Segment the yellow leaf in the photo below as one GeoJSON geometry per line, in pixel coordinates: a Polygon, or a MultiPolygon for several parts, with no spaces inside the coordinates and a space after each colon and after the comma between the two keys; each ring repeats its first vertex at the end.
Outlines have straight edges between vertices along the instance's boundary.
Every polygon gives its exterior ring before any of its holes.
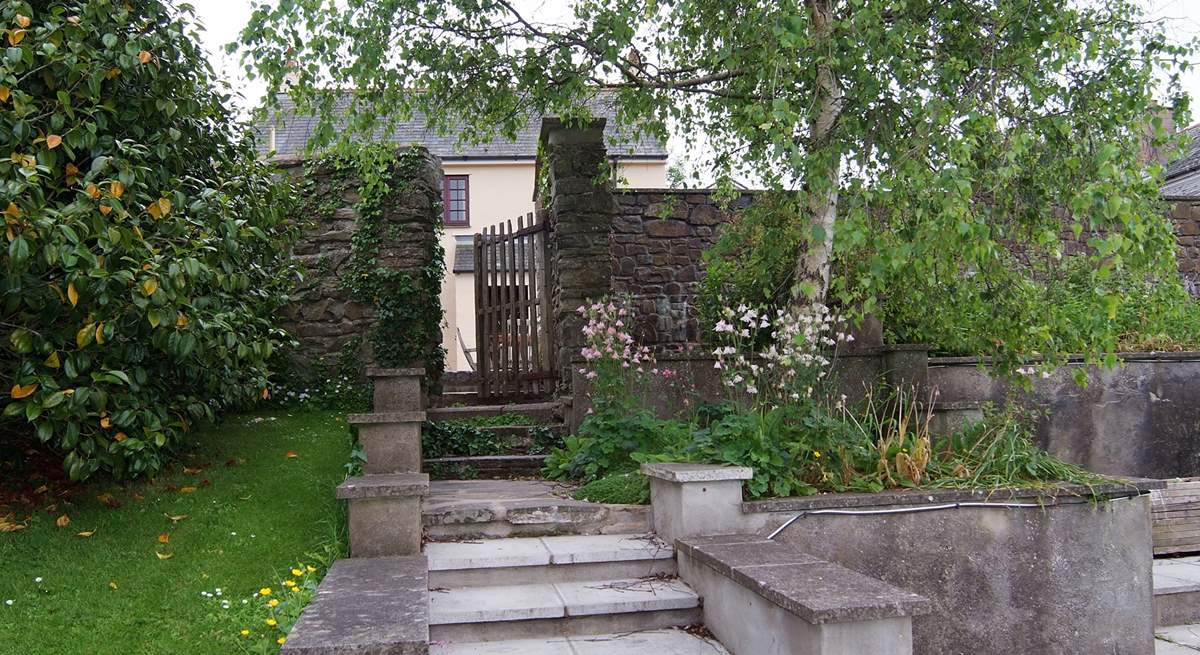
{"type": "Polygon", "coordinates": [[[158,288],[157,280],[153,278],[149,278],[144,280],[141,286],[143,293],[147,296],[152,296],[158,288]]]}
{"type": "Polygon", "coordinates": [[[189,494],[193,493],[197,491],[197,487],[193,486],[184,486],[179,489],[179,492],[185,494],[189,494]]]}
{"type": "Polygon", "coordinates": [[[141,64],[145,64],[149,62],[153,56],[149,51],[143,50],[139,52],[138,58],[141,64]]]}
{"type": "Polygon", "coordinates": [[[99,188],[94,184],[88,184],[85,190],[85,192],[88,196],[94,200],[98,200],[101,196],[101,192],[99,188]]]}
{"type": "Polygon", "coordinates": [[[180,328],[186,327],[189,323],[189,319],[186,314],[180,313],[178,317],[177,316],[176,326],[180,328]]]}
{"type": "Polygon", "coordinates": [[[157,551],[155,553],[159,560],[165,560],[169,559],[173,557],[173,553],[165,553],[157,551]]]}
{"type": "Polygon", "coordinates": [[[70,519],[68,515],[64,514],[57,518],[55,522],[58,528],[66,527],[70,523],[70,519]]]}
{"type": "Polygon", "coordinates": [[[67,389],[63,390],[64,395],[69,397],[74,395],[76,390],[72,388],[71,389],[67,389]]]}
{"type": "Polygon", "coordinates": [[[96,530],[91,530],[89,531],[83,531],[76,534],[77,537],[84,538],[89,538],[93,536],[96,532],[96,530]]]}
{"type": "Polygon", "coordinates": [[[47,148],[54,149],[61,145],[62,141],[62,136],[55,134],[51,134],[46,137],[47,148]]]}
{"type": "Polygon", "coordinates": [[[67,292],[67,296],[72,306],[73,307],[77,305],[79,297],[77,290],[72,281],[68,286],[67,292]]]}
{"type": "Polygon", "coordinates": [[[174,516],[169,514],[164,514],[173,524],[186,519],[189,515],[178,515],[174,516]]]}
{"type": "Polygon", "coordinates": [[[13,518],[11,514],[4,516],[0,516],[0,533],[9,532],[16,532],[27,528],[28,526],[24,524],[12,523],[11,520],[13,518]]]}
{"type": "Polygon", "coordinates": [[[270,394],[269,388],[263,388],[261,391],[261,398],[265,400],[269,398],[270,394]]]}
{"type": "Polygon", "coordinates": [[[25,398],[33,394],[38,389],[38,384],[23,385],[15,384],[11,389],[10,394],[13,399],[20,399],[25,398]]]}
{"type": "Polygon", "coordinates": [[[77,347],[81,349],[87,346],[92,340],[94,336],[92,323],[81,328],[76,335],[76,341],[77,347]]]}
{"type": "Polygon", "coordinates": [[[286,458],[298,458],[299,456],[297,452],[295,451],[288,451],[285,455],[286,458]]]}
{"type": "Polygon", "coordinates": [[[116,590],[118,589],[118,584],[114,581],[110,581],[108,584],[109,588],[115,591],[116,590]]]}
{"type": "Polygon", "coordinates": [[[114,439],[115,441],[120,442],[124,441],[127,437],[126,433],[120,431],[115,434],[114,439]]]}
{"type": "Polygon", "coordinates": [[[4,212],[5,216],[14,219],[20,217],[22,213],[18,205],[14,202],[10,202],[4,212]]]}
{"type": "Polygon", "coordinates": [[[26,28],[29,26],[31,21],[30,17],[29,17],[19,13],[15,15],[14,20],[20,28],[26,28]]]}
{"type": "Polygon", "coordinates": [[[203,469],[199,468],[194,468],[186,467],[183,469],[183,473],[190,476],[197,475],[202,473],[203,469]]]}
{"type": "Polygon", "coordinates": [[[102,215],[107,216],[112,210],[111,206],[104,205],[100,205],[99,210],[102,215]]]}
{"type": "Polygon", "coordinates": [[[101,322],[96,326],[95,335],[95,340],[97,344],[103,344],[105,340],[104,338],[103,329],[104,324],[101,322]]]}
{"type": "Polygon", "coordinates": [[[103,429],[107,429],[112,426],[112,422],[110,418],[105,416],[100,419],[100,425],[103,429]]]}
{"type": "Polygon", "coordinates": [[[75,15],[67,17],[67,22],[73,25],[79,25],[81,21],[79,16],[75,15]]]}
{"type": "Polygon", "coordinates": [[[11,46],[17,46],[24,38],[27,32],[23,29],[9,30],[8,40],[11,46]]]}
{"type": "Polygon", "coordinates": [[[125,188],[123,183],[119,181],[113,181],[110,185],[110,195],[116,198],[121,198],[124,192],[125,188]]]}
{"type": "Polygon", "coordinates": [[[0,102],[7,102],[11,94],[10,88],[6,86],[0,86],[0,102]]]}
{"type": "Polygon", "coordinates": [[[118,67],[113,67],[107,71],[105,77],[110,80],[114,78],[119,75],[123,71],[118,67]]]}
{"type": "Polygon", "coordinates": [[[56,350],[55,352],[50,353],[44,361],[44,365],[48,367],[57,369],[62,365],[56,350]]]}
{"type": "Polygon", "coordinates": [[[170,541],[170,537],[168,533],[164,532],[158,536],[158,542],[162,544],[166,544],[170,541]]]}

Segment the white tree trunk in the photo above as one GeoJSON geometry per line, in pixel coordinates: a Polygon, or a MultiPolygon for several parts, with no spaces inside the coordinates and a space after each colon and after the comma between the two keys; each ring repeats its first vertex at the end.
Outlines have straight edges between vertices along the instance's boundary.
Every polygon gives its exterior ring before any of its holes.
{"type": "MultiPolygon", "coordinates": [[[[797,304],[807,304],[824,300],[830,281],[830,263],[840,181],[841,155],[829,140],[841,112],[843,101],[843,92],[839,81],[828,64],[821,63],[817,72],[816,100],[818,112],[810,126],[809,135],[810,154],[825,150],[832,160],[825,162],[824,170],[809,170],[813,177],[805,180],[808,214],[821,239],[809,239],[804,250],[798,254],[795,269],[793,298],[797,304]]],[[[832,34],[832,0],[806,0],[812,16],[814,35],[820,50],[832,47],[828,44],[832,34]]]]}

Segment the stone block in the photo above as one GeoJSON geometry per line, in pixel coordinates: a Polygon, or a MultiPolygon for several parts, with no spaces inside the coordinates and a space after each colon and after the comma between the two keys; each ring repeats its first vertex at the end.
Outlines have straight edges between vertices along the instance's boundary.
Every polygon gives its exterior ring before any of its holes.
{"type": "Polygon", "coordinates": [[[359,441],[362,445],[365,458],[363,469],[365,474],[379,474],[419,472],[422,467],[421,433],[422,420],[415,421],[375,422],[357,424],[359,441]]]}
{"type": "Polygon", "coordinates": [[[752,470],[744,467],[730,467],[700,464],[668,463],[642,464],[642,471],[650,480],[654,527],[660,537],[672,544],[677,538],[739,531],[743,524],[741,513],[742,497],[742,481],[752,477],[752,470]]]}
{"type": "Polygon", "coordinates": [[[421,504],[423,496],[428,493],[428,476],[421,474],[401,474],[397,475],[369,475],[349,479],[337,488],[337,498],[349,500],[349,536],[351,557],[387,557],[419,554],[422,540],[421,504]]]}
{"type": "Polygon", "coordinates": [[[671,238],[687,236],[690,232],[689,226],[685,222],[677,220],[649,220],[644,223],[644,227],[645,233],[649,236],[657,238],[671,238]]]}
{"type": "Polygon", "coordinates": [[[425,373],[424,368],[398,368],[394,369],[368,368],[367,375],[372,379],[374,386],[373,408],[377,412],[406,411],[418,411],[424,408],[422,383],[425,373]]]}

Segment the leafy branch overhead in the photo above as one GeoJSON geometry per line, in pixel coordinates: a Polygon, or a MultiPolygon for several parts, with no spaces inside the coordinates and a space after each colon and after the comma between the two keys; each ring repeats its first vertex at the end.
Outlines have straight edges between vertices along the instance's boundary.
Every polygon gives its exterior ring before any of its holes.
{"type": "Polygon", "coordinates": [[[0,25],[8,45],[0,64],[0,146],[7,155],[0,163],[0,207],[4,207],[7,250],[0,257],[3,339],[0,366],[8,392],[3,402],[3,416],[32,425],[38,437],[64,453],[64,468],[77,480],[102,469],[122,478],[154,472],[190,427],[224,409],[260,398],[267,385],[267,359],[285,336],[274,327],[274,315],[286,300],[296,271],[286,253],[297,229],[287,218],[293,199],[262,162],[225,105],[229,97],[216,87],[187,13],[162,2],[108,3],[55,0],[47,3],[9,2],[0,9],[0,25]]]}
{"type": "Polygon", "coordinates": [[[1092,362],[1111,352],[1116,340],[1108,321],[1124,298],[1102,283],[1116,272],[1168,281],[1173,264],[1171,232],[1157,203],[1159,167],[1140,158],[1144,146],[1168,149],[1172,142],[1161,119],[1168,110],[1179,125],[1188,115],[1178,76],[1193,47],[1173,44],[1134,2],[943,0],[660,0],[576,0],[560,15],[516,1],[436,2],[425,0],[288,0],[258,4],[240,42],[248,69],[319,117],[314,146],[388,134],[396,117],[423,116],[432,127],[475,141],[513,134],[533,115],[585,116],[600,94],[613,101],[620,125],[649,136],[685,135],[724,187],[735,172],[790,194],[800,244],[791,254],[784,301],[803,304],[828,294],[859,313],[884,313],[899,289],[932,316],[966,307],[995,321],[978,321],[982,350],[1014,366],[1023,356],[1060,356],[1062,315],[1043,306],[1061,288],[1062,269],[1084,270],[1092,282],[1079,308],[1094,319],[1081,336],[1092,362]]]}

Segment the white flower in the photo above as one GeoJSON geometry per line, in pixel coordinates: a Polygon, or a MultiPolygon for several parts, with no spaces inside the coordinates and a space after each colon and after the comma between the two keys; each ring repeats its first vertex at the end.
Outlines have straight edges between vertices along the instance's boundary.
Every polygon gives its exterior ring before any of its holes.
{"type": "Polygon", "coordinates": [[[751,385],[746,388],[746,392],[749,394],[753,395],[758,393],[758,391],[756,387],[752,385],[751,385]]]}
{"type": "Polygon", "coordinates": [[[1051,373],[1047,371],[1043,371],[1041,375],[1042,379],[1047,379],[1051,377],[1051,373]]]}
{"type": "Polygon", "coordinates": [[[734,326],[722,319],[714,326],[714,331],[720,333],[726,332],[731,333],[734,331],[734,326]]]}
{"type": "Polygon", "coordinates": [[[720,361],[718,361],[714,363],[714,369],[723,369],[722,365],[720,361]]]}
{"type": "Polygon", "coordinates": [[[750,335],[750,333],[748,329],[743,329],[740,334],[740,336],[744,338],[748,338],[750,335]]]}
{"type": "Polygon", "coordinates": [[[14,604],[14,600],[10,599],[6,600],[5,601],[5,605],[10,606],[11,606],[14,604]]]}
{"type": "Polygon", "coordinates": [[[39,576],[34,579],[34,582],[39,584],[43,582],[43,578],[39,576]]]}

